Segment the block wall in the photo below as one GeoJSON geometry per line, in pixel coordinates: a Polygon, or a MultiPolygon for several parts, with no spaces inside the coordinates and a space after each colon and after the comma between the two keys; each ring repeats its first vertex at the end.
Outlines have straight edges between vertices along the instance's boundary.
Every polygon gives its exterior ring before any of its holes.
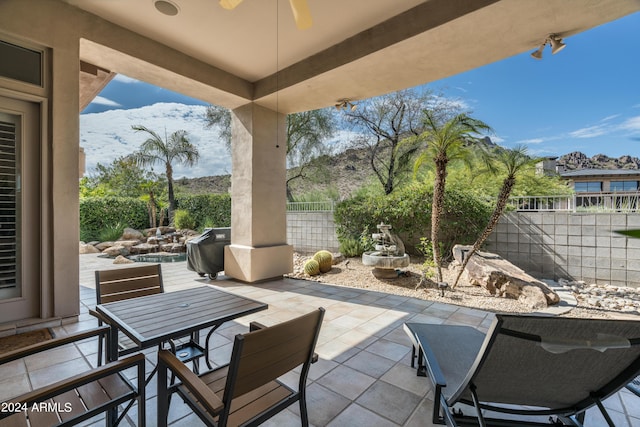
{"type": "Polygon", "coordinates": [[[487,242],[486,250],[496,253],[536,277],[556,280],[563,278],[601,284],[640,287],[640,239],[627,238],[614,232],[613,230],[640,229],[640,214],[600,213],[596,214],[560,212],[519,212],[505,214],[487,242]]]}
{"type": "Polygon", "coordinates": [[[293,246],[295,251],[305,253],[315,252],[323,249],[335,252],[339,250],[339,245],[336,233],[336,227],[333,218],[333,211],[323,211],[321,212],[287,212],[287,243],[293,246]]]}

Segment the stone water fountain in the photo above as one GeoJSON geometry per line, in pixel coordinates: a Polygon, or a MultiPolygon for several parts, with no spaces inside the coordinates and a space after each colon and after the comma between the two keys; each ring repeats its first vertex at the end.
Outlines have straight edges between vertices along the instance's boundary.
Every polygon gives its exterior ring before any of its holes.
{"type": "Polygon", "coordinates": [[[393,279],[398,277],[400,269],[408,266],[410,262],[410,258],[405,252],[404,244],[398,236],[390,231],[392,227],[381,222],[377,227],[380,232],[372,234],[372,238],[376,241],[375,247],[375,251],[364,252],[362,256],[362,264],[369,266],[373,266],[372,274],[377,278],[382,279],[393,279]]]}

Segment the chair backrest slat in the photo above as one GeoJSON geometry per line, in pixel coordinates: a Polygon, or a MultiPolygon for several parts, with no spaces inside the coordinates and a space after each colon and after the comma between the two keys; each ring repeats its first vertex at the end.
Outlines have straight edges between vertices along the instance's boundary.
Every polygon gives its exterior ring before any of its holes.
{"type": "Polygon", "coordinates": [[[279,324],[242,335],[236,336],[232,358],[237,358],[237,365],[231,364],[224,401],[234,398],[274,380],[302,364],[309,364],[313,355],[324,313],[324,309],[320,309],[294,319],[279,324]],[[231,396],[227,395],[230,384],[233,391],[231,396]]]}
{"type": "Polygon", "coordinates": [[[96,287],[96,295],[98,304],[123,300],[148,295],[164,292],[160,263],[155,265],[108,270],[95,271],[96,287]]]}

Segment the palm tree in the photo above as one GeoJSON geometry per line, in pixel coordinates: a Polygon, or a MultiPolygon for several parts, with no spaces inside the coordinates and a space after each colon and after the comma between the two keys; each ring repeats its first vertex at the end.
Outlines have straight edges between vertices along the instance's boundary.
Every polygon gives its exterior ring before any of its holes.
{"type": "Polygon", "coordinates": [[[148,133],[151,137],[142,143],[138,152],[132,155],[138,165],[142,166],[153,165],[157,163],[165,166],[168,189],[169,208],[169,216],[170,222],[173,222],[173,213],[175,210],[175,199],[173,187],[173,162],[177,161],[181,164],[188,166],[192,166],[197,163],[199,157],[199,153],[196,147],[188,140],[187,131],[183,130],[179,130],[172,133],[167,137],[166,132],[164,141],[156,132],[141,125],[135,125],[131,128],[137,132],[142,131],[148,133]]]}
{"type": "Polygon", "coordinates": [[[496,201],[496,205],[487,225],[481,234],[474,243],[471,250],[465,256],[463,262],[452,287],[456,287],[463,272],[471,256],[475,254],[493,231],[501,216],[506,206],[511,193],[516,183],[517,176],[526,168],[537,163],[540,159],[528,157],[526,146],[519,145],[513,149],[509,150],[502,149],[496,150],[492,153],[487,153],[483,158],[488,170],[495,175],[501,171],[507,174],[504,179],[496,201]]]}
{"type": "Polygon", "coordinates": [[[432,203],[431,226],[431,238],[433,253],[433,260],[436,267],[436,279],[438,283],[442,282],[441,257],[438,237],[444,204],[444,195],[446,183],[447,167],[451,161],[468,159],[468,153],[467,146],[478,139],[475,135],[492,130],[486,123],[470,117],[465,113],[459,114],[445,122],[441,121],[432,111],[426,109],[423,113],[424,130],[418,137],[428,145],[420,155],[414,165],[414,174],[427,160],[435,165],[435,174],[432,203]]]}

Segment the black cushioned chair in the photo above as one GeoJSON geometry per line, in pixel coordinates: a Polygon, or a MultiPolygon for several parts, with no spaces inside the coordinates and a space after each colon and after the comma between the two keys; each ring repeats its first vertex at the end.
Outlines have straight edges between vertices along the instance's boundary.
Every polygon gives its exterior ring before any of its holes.
{"type": "Polygon", "coordinates": [[[552,421],[566,425],[581,426],[585,411],[592,406],[598,407],[610,426],[614,425],[601,402],[627,385],[640,371],[640,321],[508,315],[496,315],[494,322],[486,334],[467,326],[406,323],[404,327],[414,345],[412,364],[418,358],[418,373],[428,376],[435,387],[433,423],[452,425],[504,425],[513,426],[530,422],[534,425],[529,416],[542,416],[544,420],[538,425],[548,425],[550,417],[556,417],[552,421]],[[473,417],[465,416],[461,404],[470,405],[473,417]],[[502,419],[506,414],[517,415],[506,421],[502,419]]]}

